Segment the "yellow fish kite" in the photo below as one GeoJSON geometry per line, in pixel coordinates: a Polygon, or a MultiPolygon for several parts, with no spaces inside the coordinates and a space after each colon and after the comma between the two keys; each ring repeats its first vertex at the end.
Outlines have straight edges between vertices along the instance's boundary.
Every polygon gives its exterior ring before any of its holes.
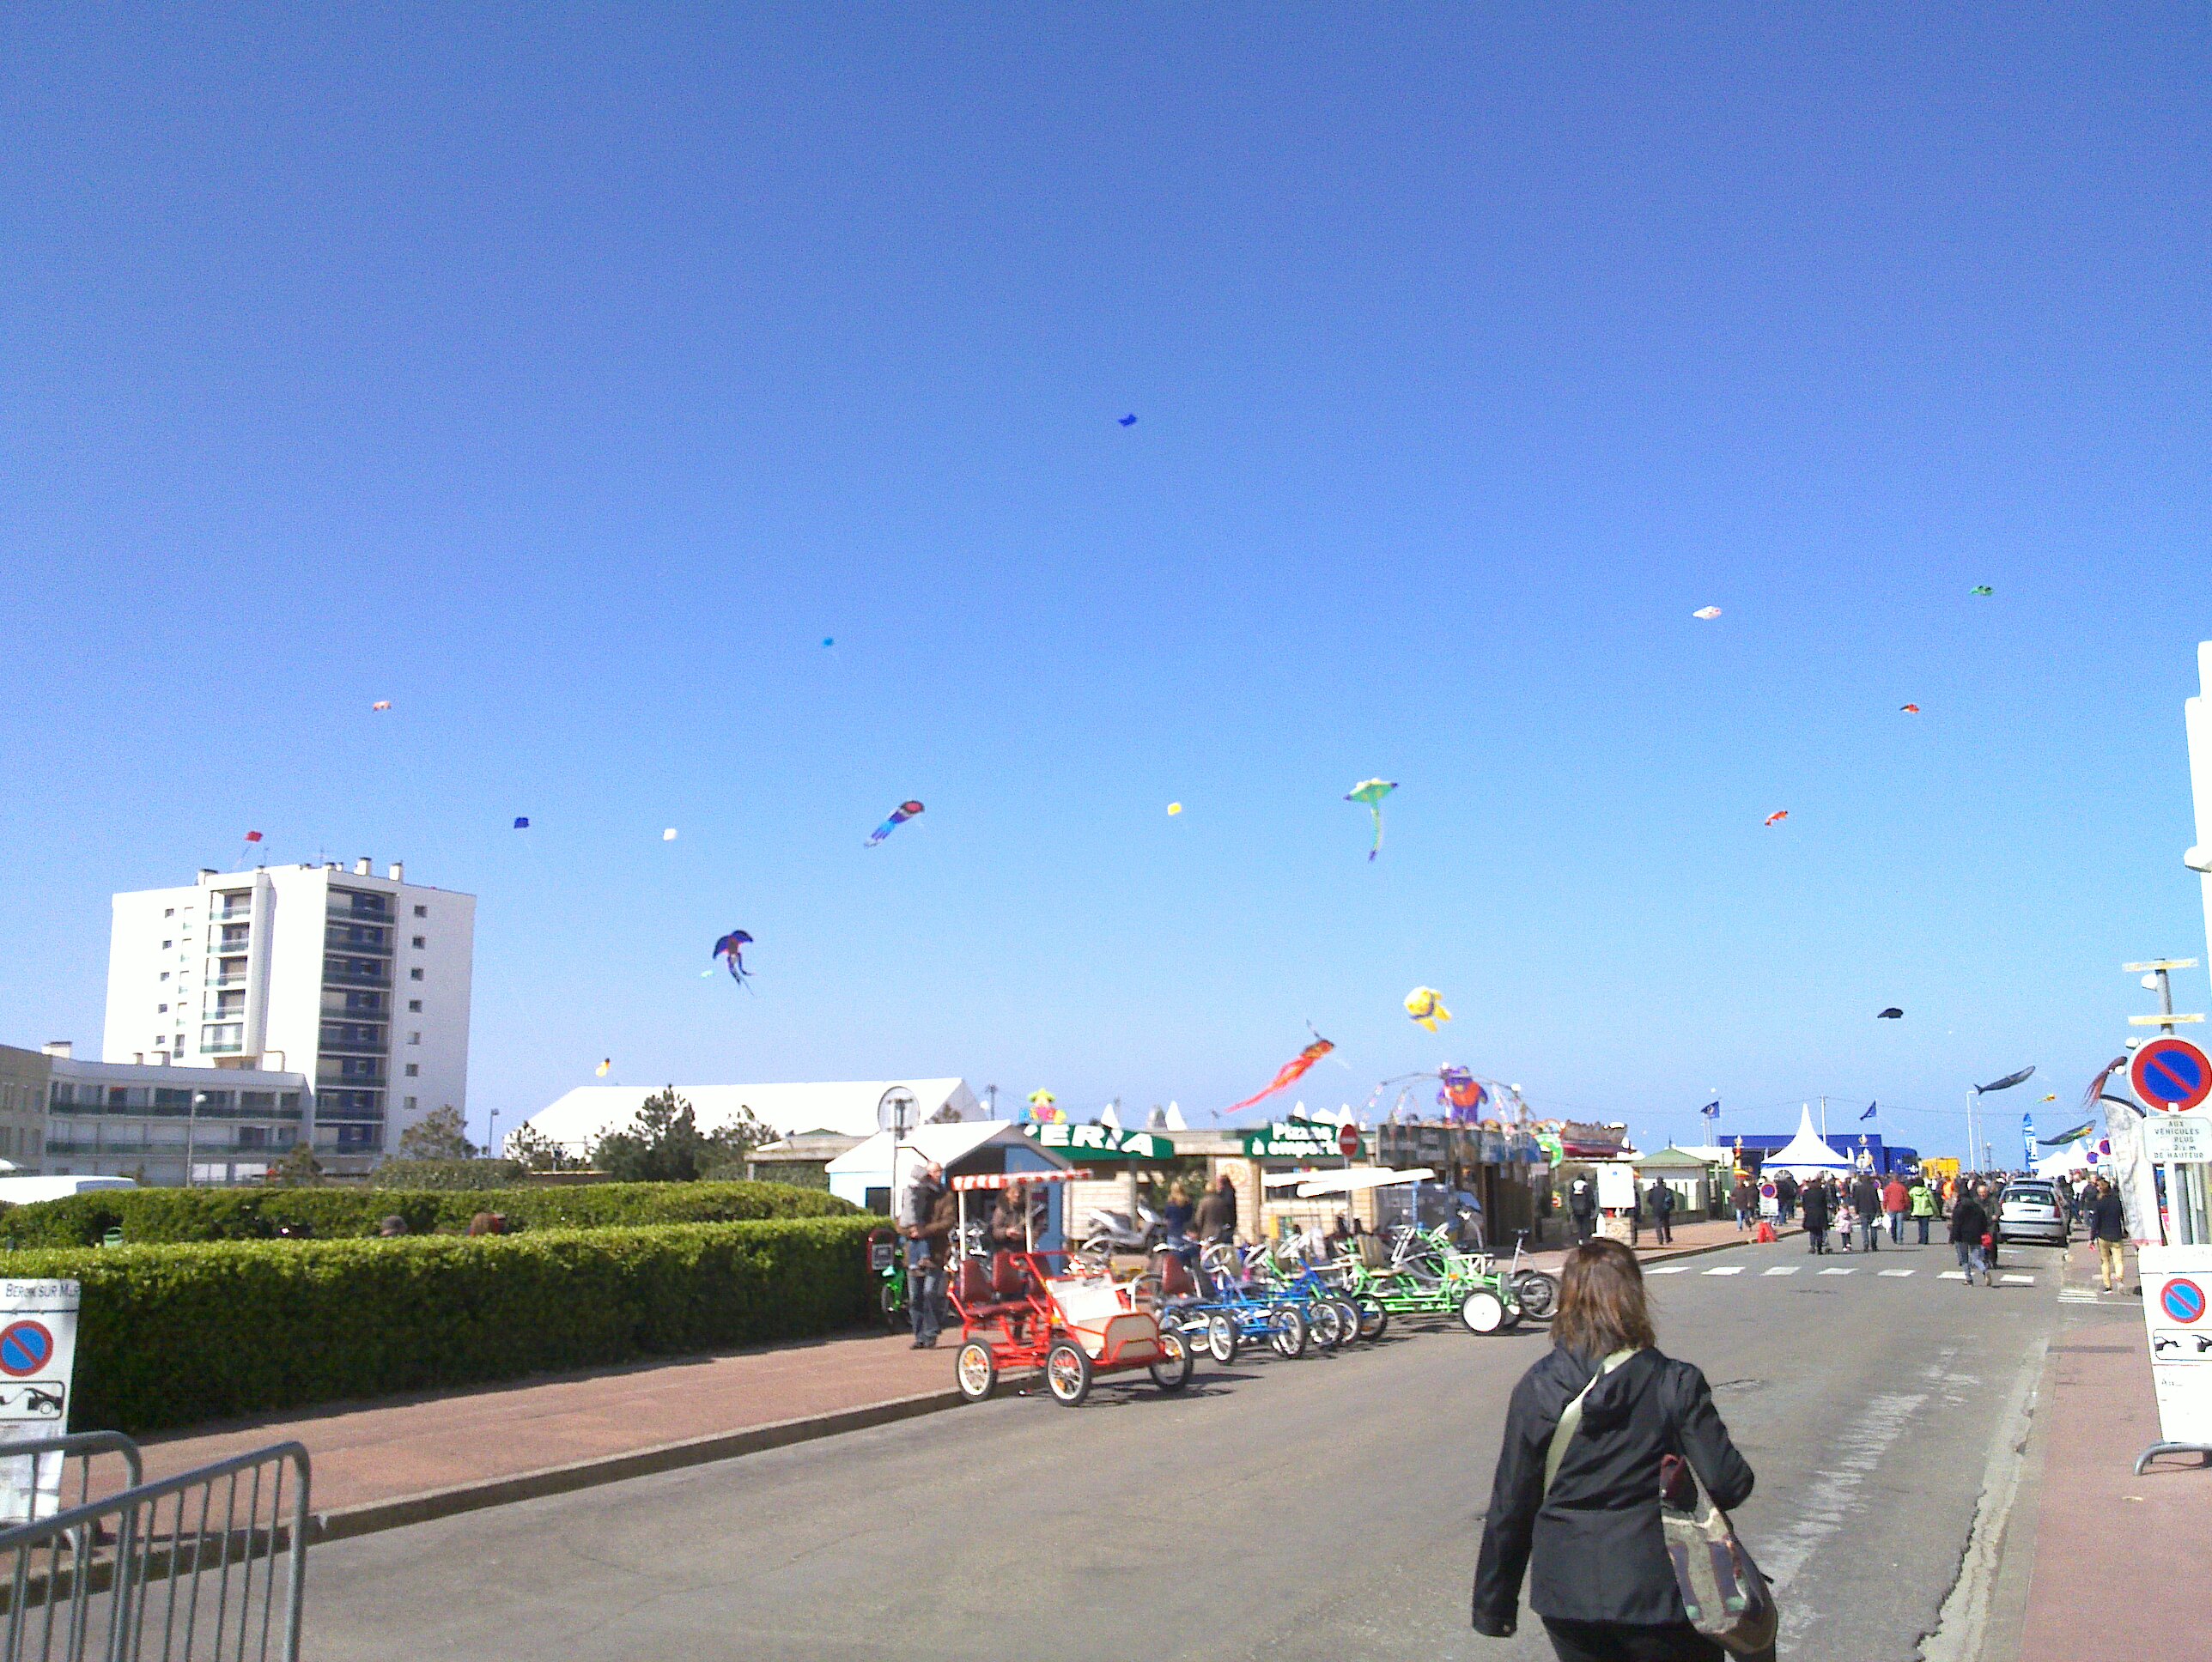
{"type": "Polygon", "coordinates": [[[1408,992],[1404,1000],[1404,1007],[1411,1018],[1429,1031],[1436,1032],[1440,1024],[1452,1020],[1451,1013],[1443,1004],[1440,993],[1434,988],[1419,986],[1408,992]]]}

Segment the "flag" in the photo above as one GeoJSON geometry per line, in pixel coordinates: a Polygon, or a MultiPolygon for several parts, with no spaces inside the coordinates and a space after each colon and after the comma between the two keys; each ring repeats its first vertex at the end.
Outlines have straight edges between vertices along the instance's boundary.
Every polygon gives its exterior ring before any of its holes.
{"type": "Polygon", "coordinates": [[[1702,1116],[1717,1120],[1721,1112],[1721,1104],[1718,1099],[1706,1105],[1698,1111],[1702,1116]]]}
{"type": "Polygon", "coordinates": [[[2032,1170],[2036,1162],[2036,1138],[2033,1123],[2032,1113],[2024,1113],[2022,1118],[2023,1144],[2027,1167],[2032,1170]]]}
{"type": "Polygon", "coordinates": [[[1871,1102],[1869,1107],[1859,1117],[1860,1120],[1863,1121],[1875,1117],[1878,1110],[1878,1102],[1871,1102]]]}

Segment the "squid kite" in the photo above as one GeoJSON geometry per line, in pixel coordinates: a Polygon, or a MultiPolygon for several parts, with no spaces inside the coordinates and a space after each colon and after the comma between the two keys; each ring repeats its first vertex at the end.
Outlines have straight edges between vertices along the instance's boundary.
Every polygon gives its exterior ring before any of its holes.
{"type": "Polygon", "coordinates": [[[1709,605],[1695,611],[1691,615],[1698,620],[1709,621],[1722,616],[1722,608],[1709,605]]]}
{"type": "Polygon", "coordinates": [[[754,941],[750,934],[741,930],[733,930],[717,940],[710,955],[721,958],[726,961],[731,976],[741,985],[747,980],[750,973],[744,967],[742,961],[742,948],[754,941]]]}
{"type": "Polygon", "coordinates": [[[1790,817],[1790,810],[1786,808],[1778,808],[1766,816],[1766,823],[1770,825],[1778,825],[1790,817]]]}
{"type": "Polygon", "coordinates": [[[1900,1020],[1905,1013],[1900,1007],[1890,1006],[1883,1009],[1877,1013],[1877,1019],[1900,1020]]]}
{"type": "Polygon", "coordinates": [[[917,800],[908,800],[901,804],[882,824],[868,838],[866,846],[872,846],[883,841],[894,828],[925,811],[923,804],[917,800]]]}
{"type": "Polygon", "coordinates": [[[1439,1025],[1452,1019],[1451,1013],[1443,1005],[1440,993],[1436,989],[1419,986],[1407,994],[1403,1002],[1408,1016],[1416,1022],[1432,1033],[1437,1030],[1439,1025]]]}
{"type": "Polygon", "coordinates": [[[1250,1107],[1289,1086],[1301,1077],[1320,1059],[1335,1048],[1334,1043],[1316,1035],[1315,1040],[1279,1069],[1269,1084],[1258,1093],[1225,1109],[1224,1113],[1235,1113],[1250,1107]]]}
{"type": "Polygon", "coordinates": [[[1387,796],[1397,788],[1396,782],[1370,779],[1360,782],[1343,798],[1347,801],[1360,803],[1369,806],[1374,820],[1374,841],[1368,858],[1371,861],[1376,858],[1382,838],[1381,804],[1387,796]]]}

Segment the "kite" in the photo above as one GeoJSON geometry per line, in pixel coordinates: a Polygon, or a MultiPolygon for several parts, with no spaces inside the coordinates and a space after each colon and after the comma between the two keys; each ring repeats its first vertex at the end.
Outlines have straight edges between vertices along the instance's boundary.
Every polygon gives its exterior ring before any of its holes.
{"type": "Polygon", "coordinates": [[[607,1076],[611,1070],[611,1058],[605,1058],[597,1067],[595,1072],[598,1077],[604,1077],[607,1076]]]}
{"type": "Polygon", "coordinates": [[[1694,611],[1692,615],[1694,618],[1704,621],[1710,621],[1722,616],[1722,610],[1717,606],[1709,605],[1694,611]]]}
{"type": "Polygon", "coordinates": [[[244,834],[244,841],[249,845],[260,843],[264,839],[264,834],[258,830],[250,830],[244,834]]]}
{"type": "Polygon", "coordinates": [[[1487,1098],[1485,1088],[1465,1069],[1448,1065],[1439,1071],[1440,1088],[1437,1095],[1437,1101],[1452,1111],[1449,1117],[1456,1123],[1472,1119],[1487,1098]]]}
{"type": "Polygon", "coordinates": [[[1139,418],[1132,412],[1119,419],[1119,424],[1126,428],[1134,425],[1139,418]]]}
{"type": "MultiPolygon", "coordinates": [[[[2049,1138],[2038,1139],[2043,1147],[2059,1147],[2078,1141],[2087,1140],[2094,1133],[2094,1121],[2089,1121],[2049,1138]]],[[[2046,1096],[2045,1101],[2054,1100],[2046,1096]]]]}
{"type": "Polygon", "coordinates": [[[1878,1012],[1877,1019],[1887,1019],[1896,1020],[1902,1019],[1904,1013],[1900,1007],[1893,1006],[1885,1008],[1878,1012]]]}
{"type": "Polygon", "coordinates": [[[1917,714],[1921,713],[1920,707],[1916,703],[1907,703],[1900,707],[1900,713],[1912,714],[1917,714]]]}
{"type": "Polygon", "coordinates": [[[753,937],[742,930],[733,930],[716,941],[710,955],[723,958],[726,961],[731,976],[741,985],[744,983],[749,974],[742,964],[742,947],[753,943],[753,937]]]}
{"type": "Polygon", "coordinates": [[[1416,1022],[1432,1033],[1437,1030],[1439,1025],[1452,1019],[1450,1012],[1442,1004],[1440,993],[1435,989],[1425,986],[1418,986],[1407,994],[1403,1002],[1408,1016],[1416,1022]]]}
{"type": "Polygon", "coordinates": [[[392,707],[389,700],[376,701],[372,705],[372,712],[388,712],[392,707]]]}
{"type": "Polygon", "coordinates": [[[1168,804],[1167,814],[1171,816],[1179,816],[1182,811],[1182,804],[1179,802],[1174,802],[1168,804]]]}
{"type": "Polygon", "coordinates": [[[1315,1040],[1279,1070],[1271,1083],[1261,1091],[1224,1110],[1228,1113],[1237,1113],[1285,1089],[1302,1077],[1320,1059],[1335,1048],[1333,1042],[1316,1036],[1315,1040]]]}
{"type": "Polygon", "coordinates": [[[1041,1088],[1030,1094],[1026,1100],[1030,1105],[1029,1119],[1033,1124],[1066,1124],[1066,1112],[1057,1107],[1055,1095],[1050,1090],[1041,1088]]]}
{"type": "Polygon", "coordinates": [[[2049,1093],[2040,1100],[2045,1102],[2054,1101],[2057,1100],[2057,1093],[2049,1093]]]}
{"type": "Polygon", "coordinates": [[[1790,817],[1790,810],[1783,810],[1770,814],[1764,822],[1765,826],[1771,827],[1790,817]]]}
{"type": "Polygon", "coordinates": [[[1993,588],[1990,585],[1984,585],[1975,586],[1970,591],[1970,595],[1977,597],[1989,597],[1993,595],[1993,588]]]}
{"type": "Polygon", "coordinates": [[[678,832],[675,828],[669,828],[663,830],[661,840],[665,842],[669,842],[678,840],[678,832]]]}
{"type": "Polygon", "coordinates": [[[1368,858],[1372,862],[1379,852],[1382,836],[1381,806],[1382,800],[1397,787],[1396,783],[1378,779],[1370,779],[1360,782],[1343,798],[1349,802],[1358,802],[1369,806],[1373,816],[1375,829],[1374,843],[1368,858]]]}
{"type": "Polygon", "coordinates": [[[527,816],[517,816],[513,822],[513,828],[518,830],[529,828],[531,822],[527,816]]]}
{"type": "Polygon", "coordinates": [[[872,846],[883,841],[895,828],[925,811],[923,804],[916,800],[908,800],[901,804],[884,823],[880,825],[868,839],[866,846],[872,846]]]}
{"type": "Polygon", "coordinates": [[[2034,1065],[2031,1065],[1986,1085],[1974,1085],[1972,1089],[1976,1095],[2009,1089],[2022,1083],[2036,1071],[2034,1065]]]}
{"type": "Polygon", "coordinates": [[[824,637],[822,641],[823,647],[826,649],[835,648],[835,637],[824,637]]]}

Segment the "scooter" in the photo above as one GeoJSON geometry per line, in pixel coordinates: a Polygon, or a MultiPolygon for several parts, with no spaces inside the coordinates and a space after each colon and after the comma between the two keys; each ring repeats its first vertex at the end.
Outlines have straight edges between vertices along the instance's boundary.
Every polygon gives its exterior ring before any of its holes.
{"type": "Polygon", "coordinates": [[[1134,1222],[1123,1211],[1103,1208],[1093,1210],[1086,1216],[1080,1235],[1082,1255],[1103,1260],[1115,1252],[1146,1255],[1165,1237],[1165,1220],[1140,1201],[1137,1204],[1134,1222]]]}

